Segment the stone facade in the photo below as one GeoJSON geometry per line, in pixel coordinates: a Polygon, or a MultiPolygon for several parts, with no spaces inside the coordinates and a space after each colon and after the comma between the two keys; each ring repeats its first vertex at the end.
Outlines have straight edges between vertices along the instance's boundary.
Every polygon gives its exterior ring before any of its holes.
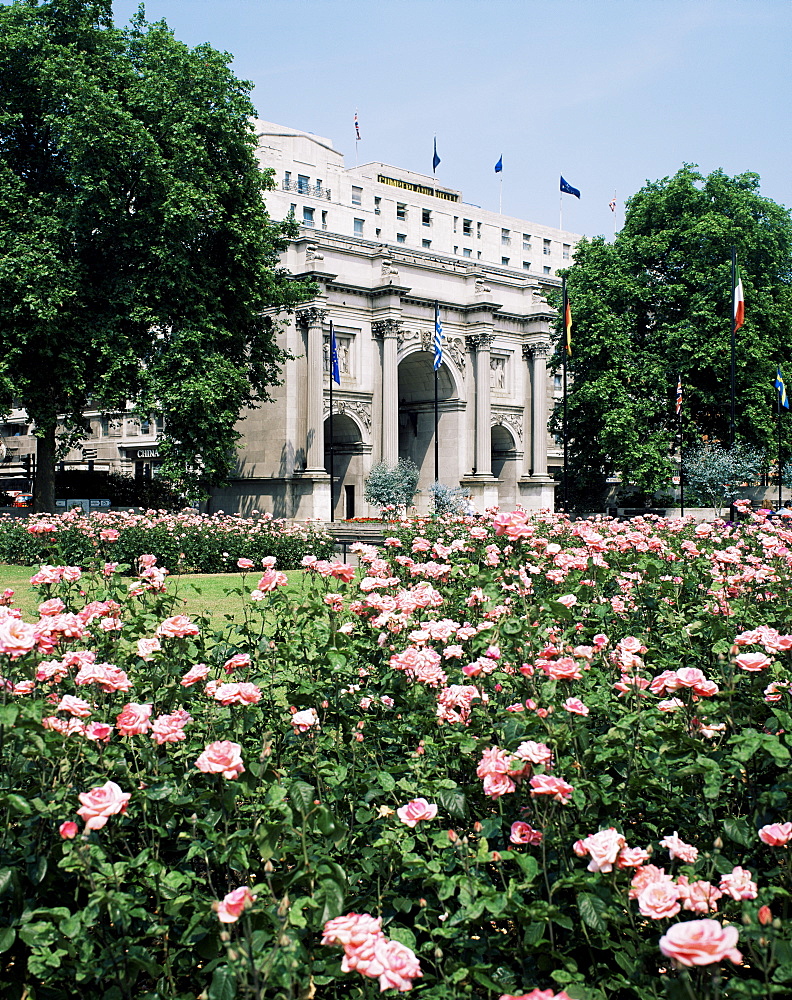
{"type": "Polygon", "coordinates": [[[554,270],[567,264],[577,236],[482,210],[464,203],[460,192],[436,184],[433,178],[378,163],[345,169],[342,157],[326,139],[260,121],[260,160],[275,173],[276,190],[267,195],[268,210],[275,219],[293,215],[301,224],[299,237],[290,242],[283,264],[295,275],[313,280],[317,294],[280,327],[280,344],[290,355],[272,402],[242,415],[239,465],[230,486],[214,494],[211,508],[246,513],[256,509],[298,519],[335,518],[375,515],[363,499],[365,479],[373,463],[411,457],[421,471],[417,508],[428,509],[428,488],[434,480],[434,380],[432,342],[437,301],[444,334],[443,362],[438,372],[439,422],[439,481],[469,488],[475,507],[553,507],[553,469],[561,460],[557,446],[548,447],[547,421],[556,393],[554,379],[547,374],[553,313],[542,292],[558,282],[554,270]],[[337,341],[341,385],[333,384],[332,451],[334,482],[330,487],[330,321],[337,341]]]}

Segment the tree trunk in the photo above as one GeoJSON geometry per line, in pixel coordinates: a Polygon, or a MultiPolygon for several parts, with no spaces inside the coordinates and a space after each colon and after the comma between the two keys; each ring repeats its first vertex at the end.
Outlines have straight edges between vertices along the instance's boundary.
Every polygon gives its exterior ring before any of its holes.
{"type": "Polygon", "coordinates": [[[38,438],[37,445],[36,470],[35,480],[33,488],[33,511],[55,513],[55,505],[56,429],[54,424],[50,427],[46,428],[44,436],[38,438]]]}

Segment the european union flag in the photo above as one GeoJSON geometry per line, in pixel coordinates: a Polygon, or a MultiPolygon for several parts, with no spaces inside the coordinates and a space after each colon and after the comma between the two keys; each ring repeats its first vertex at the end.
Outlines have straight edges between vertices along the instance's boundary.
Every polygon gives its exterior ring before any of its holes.
{"type": "Polygon", "coordinates": [[[502,154],[501,156],[494,167],[494,171],[497,173],[502,172],[503,168],[502,159],[502,154]]]}
{"type": "Polygon", "coordinates": [[[774,385],[779,395],[779,404],[785,408],[790,408],[785,385],[780,367],[778,365],[777,372],[777,376],[774,385]]]}
{"type": "Polygon", "coordinates": [[[331,376],[332,380],[340,386],[340,377],[337,344],[335,336],[333,323],[331,319],[330,324],[330,350],[331,376]]]}
{"type": "Polygon", "coordinates": [[[434,143],[434,149],[433,162],[432,160],[433,166],[433,173],[435,172],[438,165],[440,164],[441,160],[437,153],[436,140],[435,136],[434,143]]]}
{"type": "Polygon", "coordinates": [[[560,180],[560,192],[570,194],[580,199],[581,195],[579,190],[570,185],[561,175],[560,180]]]}

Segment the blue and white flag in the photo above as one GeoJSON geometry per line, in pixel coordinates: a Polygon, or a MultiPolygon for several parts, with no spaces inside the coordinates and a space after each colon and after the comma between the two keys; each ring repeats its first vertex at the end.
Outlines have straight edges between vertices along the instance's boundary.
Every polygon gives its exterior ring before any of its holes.
{"type": "Polygon", "coordinates": [[[435,331],[433,343],[434,358],[433,367],[436,372],[441,365],[443,358],[443,337],[442,326],[440,318],[439,303],[437,300],[435,303],[435,331]]]}
{"type": "Polygon", "coordinates": [[[330,322],[330,350],[331,376],[332,380],[340,386],[340,378],[337,346],[332,319],[330,322]]]}
{"type": "Polygon", "coordinates": [[[436,139],[435,136],[434,143],[434,152],[432,164],[433,166],[433,173],[435,173],[437,166],[440,164],[441,160],[437,152],[436,139]]]}
{"type": "Polygon", "coordinates": [[[502,159],[502,154],[499,159],[495,165],[494,170],[497,173],[502,172],[503,168],[502,159]]]}
{"type": "Polygon", "coordinates": [[[560,179],[560,191],[574,196],[579,199],[581,196],[580,191],[571,185],[561,176],[560,179]]]}

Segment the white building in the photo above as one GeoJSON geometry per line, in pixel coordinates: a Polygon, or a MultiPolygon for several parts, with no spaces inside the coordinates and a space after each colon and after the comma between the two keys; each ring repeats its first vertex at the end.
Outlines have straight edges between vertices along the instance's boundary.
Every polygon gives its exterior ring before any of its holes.
{"type": "Polygon", "coordinates": [[[328,139],[259,121],[259,156],[262,167],[273,169],[276,189],[267,196],[268,210],[276,220],[292,215],[300,224],[300,236],[290,243],[283,263],[294,275],[313,279],[318,292],[282,330],[280,343],[291,355],[272,403],[247,413],[238,425],[243,436],[237,472],[227,489],[215,491],[213,507],[230,511],[270,510],[282,517],[331,517],[329,323],[334,322],[342,384],[333,386],[333,515],[337,518],[375,514],[363,501],[364,482],[372,464],[381,460],[393,465],[400,456],[412,458],[421,470],[419,509],[428,505],[427,489],[434,480],[434,383],[432,346],[435,302],[439,303],[445,346],[439,377],[439,481],[469,488],[477,507],[553,507],[553,470],[560,463],[560,450],[548,447],[546,426],[559,382],[547,373],[552,312],[543,296],[543,286],[558,285],[555,270],[568,265],[577,235],[484,210],[464,202],[461,193],[420,174],[376,162],[349,168],[328,139]]]}

